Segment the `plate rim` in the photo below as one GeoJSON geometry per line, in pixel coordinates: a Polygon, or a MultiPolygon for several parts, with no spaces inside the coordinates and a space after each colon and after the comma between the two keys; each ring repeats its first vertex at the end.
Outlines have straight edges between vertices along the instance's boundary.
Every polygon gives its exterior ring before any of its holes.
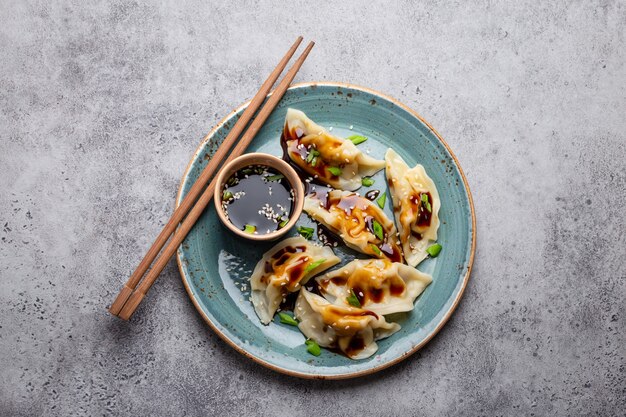
{"type": "MultiPolygon", "coordinates": [[[[179,272],[186,291],[194,306],[203,319],[220,338],[239,353],[259,364],[274,371],[291,376],[306,379],[315,379],[338,380],[354,378],[370,375],[390,367],[404,360],[418,351],[428,343],[443,327],[448,321],[456,309],[464,293],[470,278],[474,260],[476,243],[476,219],[473,199],[467,179],[458,159],[448,144],[432,125],[413,109],[393,97],[370,88],[346,82],[320,81],[293,83],[288,90],[310,87],[325,86],[329,87],[348,88],[374,95],[391,102],[415,117],[428,127],[451,155],[460,174],[467,194],[470,208],[472,228],[470,256],[466,273],[463,278],[461,288],[450,307],[441,320],[435,327],[422,341],[392,360],[365,370],[324,375],[292,370],[271,363],[249,352],[235,343],[217,327],[205,313],[191,289],[182,265],[180,245],[176,252],[176,259],[179,272]]],[[[208,141],[224,124],[240,111],[248,106],[252,100],[248,100],[229,113],[216,124],[204,137],[191,157],[181,178],[175,200],[175,208],[178,208],[182,194],[185,181],[189,174],[193,163],[201,152],[208,141]]],[[[273,89],[268,95],[272,95],[273,89]]]]}

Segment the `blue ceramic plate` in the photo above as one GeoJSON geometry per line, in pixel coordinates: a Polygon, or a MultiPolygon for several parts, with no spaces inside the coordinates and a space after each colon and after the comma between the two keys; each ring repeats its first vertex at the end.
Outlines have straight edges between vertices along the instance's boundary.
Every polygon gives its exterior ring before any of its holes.
{"type": "MultiPolygon", "coordinates": [[[[185,287],[196,308],[217,334],[238,351],[259,363],[277,371],[300,377],[341,379],[363,375],[380,370],[400,361],[416,351],[431,339],[445,323],[459,302],[470,275],[475,245],[475,223],[473,206],[467,182],[456,159],[441,137],[412,110],[392,99],[371,90],[346,84],[326,83],[297,84],[290,88],[247,150],[282,156],[279,140],[287,108],[292,107],[303,111],[313,120],[339,135],[362,134],[370,139],[357,146],[380,160],[388,147],[394,148],[409,165],[422,164],[437,186],[441,199],[439,239],[444,248],[438,258],[426,260],[419,265],[420,270],[432,274],[433,282],[417,300],[414,309],[400,322],[402,329],[391,337],[378,342],[379,351],[368,359],[355,361],[325,349],[318,358],[309,354],[304,344],[304,337],[297,328],[275,322],[266,327],[260,323],[249,300],[250,290],[248,279],[256,263],[274,243],[249,242],[236,237],[221,224],[212,205],[207,209],[179,249],[177,259],[185,287]]],[[[210,133],[197,150],[182,180],[177,200],[178,205],[207,162],[246,107],[246,103],[227,117],[210,133]]],[[[355,253],[343,246],[334,250],[345,262],[354,259],[355,253]]],[[[383,170],[374,177],[376,183],[367,189],[387,189],[383,170]]],[[[312,225],[306,215],[302,215],[299,224],[312,225]]],[[[391,205],[387,203],[384,209],[392,219],[391,205]]]]}

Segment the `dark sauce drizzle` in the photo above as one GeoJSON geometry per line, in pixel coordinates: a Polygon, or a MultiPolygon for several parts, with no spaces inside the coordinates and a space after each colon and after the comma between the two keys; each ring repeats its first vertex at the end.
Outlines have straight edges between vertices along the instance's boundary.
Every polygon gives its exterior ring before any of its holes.
{"type": "Polygon", "coordinates": [[[366,198],[371,201],[374,201],[380,194],[380,190],[370,190],[365,194],[365,198],[366,198]]]}

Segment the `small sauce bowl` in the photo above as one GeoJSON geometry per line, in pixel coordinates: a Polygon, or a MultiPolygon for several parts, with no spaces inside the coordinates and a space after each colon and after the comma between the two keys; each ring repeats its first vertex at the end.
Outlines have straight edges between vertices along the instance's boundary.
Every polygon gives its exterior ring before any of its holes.
{"type": "MultiPolygon", "coordinates": [[[[283,236],[294,226],[302,212],[304,203],[304,187],[296,171],[286,162],[279,158],[272,155],[261,153],[250,153],[239,156],[224,166],[218,173],[214,193],[214,204],[220,220],[227,228],[240,237],[255,241],[268,241],[277,239],[283,236]],[[231,222],[222,204],[224,192],[228,191],[227,182],[239,171],[248,168],[252,169],[259,166],[263,166],[285,177],[279,180],[282,184],[286,181],[292,191],[291,209],[288,218],[288,222],[281,228],[265,233],[252,233],[244,231],[231,222]]],[[[253,209],[262,208],[264,201],[255,201],[253,209]]],[[[228,198],[241,198],[230,193],[228,198]]],[[[268,188],[272,183],[268,182],[268,188]]]]}

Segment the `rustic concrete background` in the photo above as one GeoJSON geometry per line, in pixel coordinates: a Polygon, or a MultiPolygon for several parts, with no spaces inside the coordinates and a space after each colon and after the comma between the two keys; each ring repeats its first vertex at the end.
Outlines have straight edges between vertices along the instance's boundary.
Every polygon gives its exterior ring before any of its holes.
{"type": "Polygon", "coordinates": [[[0,416],[79,415],[361,416],[424,415],[624,415],[626,404],[626,209],[626,80],[625,3],[617,1],[569,2],[514,1],[510,2],[363,2],[213,2],[177,0],[151,6],[125,1],[111,3],[3,1],[0,6],[0,271],[0,416]],[[170,214],[181,173],[203,135],[230,110],[251,96],[298,33],[318,43],[297,79],[347,81],[387,92],[417,110],[439,130],[459,157],[472,186],[478,221],[478,243],[474,273],[459,309],[441,333],[420,352],[399,365],[374,376],[343,382],[304,381],[282,376],[252,363],[227,346],[204,324],[187,297],[172,261],[131,323],[115,320],[104,310],[170,214]]]}

